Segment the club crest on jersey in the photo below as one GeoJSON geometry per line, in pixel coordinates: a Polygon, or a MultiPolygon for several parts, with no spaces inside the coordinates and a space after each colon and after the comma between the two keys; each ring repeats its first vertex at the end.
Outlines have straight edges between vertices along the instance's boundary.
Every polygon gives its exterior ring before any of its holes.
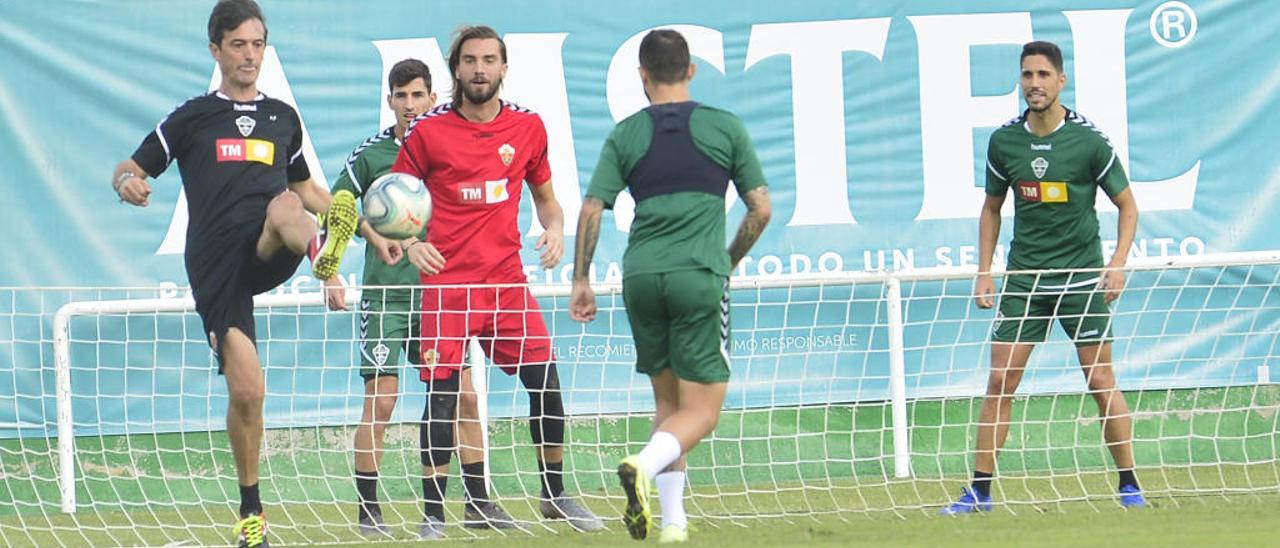
{"type": "Polygon", "coordinates": [[[1041,179],[1045,174],[1049,165],[1048,161],[1042,157],[1037,157],[1031,162],[1031,166],[1036,177],[1041,179]]]}
{"type": "Polygon", "coordinates": [[[439,352],[435,349],[429,349],[424,351],[422,356],[423,358],[423,364],[428,367],[431,367],[437,364],[439,360],[439,352]]]}
{"type": "Polygon", "coordinates": [[[509,166],[514,158],[515,152],[515,148],[508,144],[505,143],[499,147],[498,152],[501,160],[505,166],[509,166]]]}
{"type": "Polygon", "coordinates": [[[249,137],[257,123],[253,118],[246,115],[242,115],[234,121],[240,133],[243,137],[249,137]]]}

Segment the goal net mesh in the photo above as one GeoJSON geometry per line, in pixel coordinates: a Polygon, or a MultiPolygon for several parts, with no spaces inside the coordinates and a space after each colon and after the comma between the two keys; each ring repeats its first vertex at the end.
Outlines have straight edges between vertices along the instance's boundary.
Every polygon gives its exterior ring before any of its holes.
{"type": "MultiPolygon", "coordinates": [[[[719,427],[689,455],[687,507],[691,517],[713,527],[763,518],[794,518],[832,514],[931,512],[957,495],[972,473],[976,424],[989,373],[989,339],[996,312],[972,306],[973,273],[897,274],[900,299],[887,289],[888,274],[738,281],[732,293],[732,377],[719,427]],[[898,402],[906,421],[894,421],[894,382],[905,388],[898,402]],[[894,375],[895,336],[900,340],[901,375],[894,375]]],[[[158,289],[12,288],[0,290],[0,542],[11,545],[229,544],[239,493],[225,428],[227,391],[189,301],[158,289]],[[57,395],[61,365],[70,389],[62,418],[57,395]],[[54,318],[65,305],[76,308],[61,324],[54,318]]],[[[1280,390],[1270,381],[1280,323],[1277,263],[1148,267],[1128,273],[1128,289],[1113,307],[1115,373],[1132,412],[1137,474],[1147,496],[1170,504],[1212,494],[1279,492],[1280,390]]],[[[271,295],[257,310],[258,342],[267,382],[261,488],[273,544],[367,542],[357,532],[352,440],[365,395],[359,375],[361,312],[327,312],[313,291],[271,295]]],[[[568,320],[565,287],[533,287],[553,339],[568,420],[564,466],[566,488],[618,529],[623,498],[614,472],[619,459],[640,449],[649,437],[654,402],[648,378],[634,373],[635,351],[620,294],[614,286],[601,287],[597,321],[583,326],[568,320]]],[[[1048,341],[1037,345],[1016,400],[993,492],[1001,511],[1115,507],[1115,471],[1072,343],[1055,323],[1048,341]]],[[[567,525],[540,519],[538,465],[527,425],[528,395],[518,380],[479,359],[473,370],[483,400],[489,480],[493,496],[530,531],[569,532],[567,525]]],[[[397,538],[412,539],[422,518],[421,460],[417,441],[426,392],[415,368],[405,365],[378,477],[384,515],[397,538]]],[[[463,530],[460,470],[455,456],[446,499],[448,534],[455,539],[498,534],[463,530]]]]}

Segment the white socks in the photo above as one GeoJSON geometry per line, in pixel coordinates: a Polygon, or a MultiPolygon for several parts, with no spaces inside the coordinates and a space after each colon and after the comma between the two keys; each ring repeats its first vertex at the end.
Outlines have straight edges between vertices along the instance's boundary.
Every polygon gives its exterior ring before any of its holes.
{"type": "Polygon", "coordinates": [[[675,525],[681,529],[687,529],[687,520],[683,503],[683,492],[686,475],[684,471],[672,471],[659,474],[654,477],[658,490],[661,509],[662,527],[665,528],[671,525],[675,525]]]}
{"type": "Polygon", "coordinates": [[[647,477],[654,478],[669,465],[679,459],[683,452],[677,438],[669,432],[663,431],[655,432],[649,442],[637,456],[637,458],[647,477]]]}
{"type": "Polygon", "coordinates": [[[639,463],[646,475],[654,480],[658,489],[662,518],[662,526],[675,525],[682,529],[687,529],[687,520],[683,503],[683,493],[686,475],[684,471],[661,472],[671,464],[677,461],[683,453],[678,439],[670,432],[659,431],[654,433],[649,442],[637,456],[639,463]]]}

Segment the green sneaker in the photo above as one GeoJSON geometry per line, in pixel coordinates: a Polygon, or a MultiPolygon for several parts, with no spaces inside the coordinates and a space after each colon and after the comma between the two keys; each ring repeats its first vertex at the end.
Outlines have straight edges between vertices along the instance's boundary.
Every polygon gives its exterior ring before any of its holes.
{"type": "Polygon", "coordinates": [[[265,538],[266,524],[265,519],[262,513],[251,515],[242,519],[236,526],[234,531],[238,538],[238,544],[240,548],[269,548],[269,544],[265,538]]]}
{"type": "Polygon", "coordinates": [[[318,280],[328,280],[337,274],[344,253],[357,228],[358,220],[355,197],[350,191],[342,190],[334,194],[328,211],[321,219],[324,240],[312,261],[314,277],[318,280]]]}
{"type": "Polygon", "coordinates": [[[622,460],[617,470],[622,488],[627,498],[627,503],[623,516],[623,520],[632,538],[636,540],[644,540],[652,526],[652,517],[648,500],[649,488],[649,479],[635,456],[630,456],[622,460]]]}

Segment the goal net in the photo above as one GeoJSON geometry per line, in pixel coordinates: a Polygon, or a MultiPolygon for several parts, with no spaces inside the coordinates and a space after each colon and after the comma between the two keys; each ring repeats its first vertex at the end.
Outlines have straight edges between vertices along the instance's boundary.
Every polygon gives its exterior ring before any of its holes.
{"type": "MultiPolygon", "coordinates": [[[[732,298],[732,377],[723,414],[715,433],[689,455],[687,507],[692,518],[712,527],[759,519],[878,513],[929,513],[954,498],[971,475],[976,424],[989,368],[989,337],[996,313],[972,306],[973,269],[933,270],[734,280],[732,298]]],[[[8,288],[0,292],[0,542],[10,545],[228,544],[238,498],[235,470],[225,431],[226,389],[188,296],[164,289],[8,288]]],[[[1280,330],[1280,252],[1133,260],[1124,297],[1113,305],[1115,373],[1132,411],[1138,476],[1148,497],[1170,504],[1196,496],[1280,491],[1280,394],[1270,371],[1280,330]]],[[[360,314],[326,312],[321,295],[312,290],[264,295],[258,301],[258,341],[267,381],[261,487],[274,544],[365,542],[354,526],[353,434],[365,395],[358,371],[360,314]]],[[[617,285],[601,284],[597,321],[583,326],[568,320],[566,286],[534,286],[555,347],[567,413],[566,486],[618,530],[623,497],[613,475],[617,462],[647,441],[654,404],[648,380],[633,371],[635,351],[617,285]]],[[[994,493],[1001,511],[1022,511],[1026,506],[1097,509],[1115,506],[1114,470],[1072,344],[1055,324],[1050,340],[1037,347],[1016,400],[1009,439],[1000,456],[994,493]]],[[[488,481],[497,500],[532,532],[568,532],[566,525],[540,520],[537,460],[527,427],[528,397],[519,381],[471,353],[486,434],[488,481]]],[[[414,369],[405,369],[379,475],[383,511],[397,538],[412,539],[423,514],[418,429],[426,392],[414,369]]],[[[491,534],[461,529],[462,497],[456,457],[446,499],[448,534],[455,539],[491,534]]]]}

